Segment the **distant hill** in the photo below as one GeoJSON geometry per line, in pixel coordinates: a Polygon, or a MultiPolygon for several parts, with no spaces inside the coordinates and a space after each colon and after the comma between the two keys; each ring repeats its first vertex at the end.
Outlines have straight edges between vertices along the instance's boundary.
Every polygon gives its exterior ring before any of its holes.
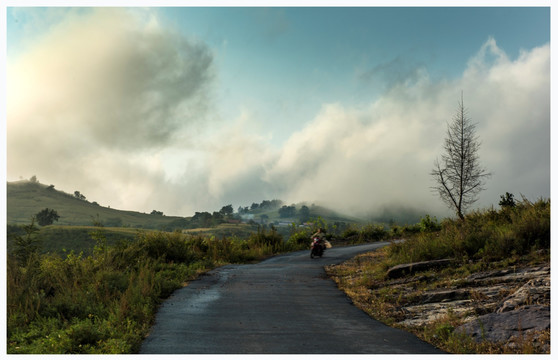
{"type": "MultiPolygon", "coordinates": [[[[60,217],[53,225],[62,226],[90,226],[97,220],[107,227],[116,227],[172,230],[176,228],[190,229],[195,227],[196,222],[191,222],[191,218],[142,213],[133,211],[118,210],[101,206],[96,203],[81,199],[72,194],[67,193],[38,182],[25,180],[7,183],[7,225],[14,225],[29,224],[32,217],[45,208],[54,209],[60,217]]],[[[241,215],[244,221],[253,220],[257,223],[268,223],[282,224],[295,222],[300,223],[299,209],[304,205],[308,206],[310,219],[316,219],[320,217],[329,223],[341,222],[346,223],[363,223],[361,219],[341,214],[333,210],[318,205],[300,203],[293,205],[296,209],[296,214],[286,218],[279,216],[279,206],[273,207],[253,209],[241,215]]]]}
{"type": "MultiPolygon", "coordinates": [[[[299,211],[304,204],[309,208],[309,221],[321,218],[329,224],[343,223],[342,227],[351,223],[361,223],[360,219],[342,215],[332,210],[320,206],[301,203],[292,206],[296,208],[296,213],[289,217],[281,217],[279,213],[280,201],[276,203],[263,201],[275,205],[247,211],[241,216],[244,224],[239,221],[229,223],[209,220],[205,226],[204,217],[199,213],[191,217],[166,216],[158,214],[151,214],[107,208],[44,184],[27,180],[7,183],[7,211],[8,239],[7,243],[8,251],[13,248],[15,236],[24,234],[24,230],[18,225],[29,225],[32,217],[45,208],[54,209],[60,217],[53,225],[40,227],[41,252],[54,252],[62,254],[66,251],[84,252],[86,255],[91,253],[96,242],[91,233],[97,230],[93,225],[97,221],[103,224],[103,233],[110,245],[115,244],[121,240],[133,240],[141,229],[170,231],[181,230],[185,233],[193,235],[212,236],[217,238],[232,237],[248,238],[250,234],[256,232],[260,224],[274,224],[278,232],[287,240],[290,235],[291,223],[300,223],[299,211]]],[[[211,218],[212,214],[204,213],[211,218]]]]}
{"type": "Polygon", "coordinates": [[[61,225],[83,226],[92,225],[94,220],[98,220],[106,226],[123,227],[158,229],[172,222],[183,218],[172,216],[154,215],[131,211],[126,211],[108,208],[76,197],[72,194],[57,190],[53,187],[30,181],[7,182],[7,224],[29,224],[32,217],[45,208],[54,209],[61,218],[54,224],[61,225]]]}
{"type": "Polygon", "coordinates": [[[334,223],[338,222],[347,224],[354,223],[364,223],[362,219],[340,213],[331,209],[318,205],[305,203],[300,203],[289,205],[289,207],[294,207],[295,211],[294,215],[285,217],[282,217],[279,212],[280,206],[268,208],[257,208],[243,211],[239,216],[244,220],[253,220],[258,223],[262,222],[275,224],[300,223],[301,217],[300,211],[303,206],[308,207],[308,221],[312,221],[321,218],[329,223],[334,223]]]}

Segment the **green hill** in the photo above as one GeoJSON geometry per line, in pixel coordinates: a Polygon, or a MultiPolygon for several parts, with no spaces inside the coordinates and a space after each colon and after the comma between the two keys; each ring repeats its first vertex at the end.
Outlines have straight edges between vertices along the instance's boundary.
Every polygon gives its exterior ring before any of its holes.
{"type": "MultiPolygon", "coordinates": [[[[139,230],[146,229],[169,231],[181,230],[187,234],[220,237],[231,236],[246,238],[252,233],[258,231],[258,224],[274,225],[279,233],[286,238],[291,234],[293,223],[301,224],[300,209],[307,205],[308,211],[307,221],[314,221],[319,218],[341,231],[350,224],[363,222],[359,219],[343,215],[324,207],[302,203],[290,205],[294,208],[292,215],[287,217],[281,216],[279,210],[282,204],[279,200],[275,201],[275,205],[254,209],[235,215],[242,219],[243,224],[238,220],[228,223],[209,213],[198,213],[191,217],[166,216],[158,214],[151,214],[107,208],[65,192],[35,181],[7,182],[7,207],[8,247],[13,246],[13,237],[25,233],[20,226],[30,224],[32,217],[45,208],[54,209],[60,217],[53,225],[40,227],[39,237],[42,241],[42,248],[44,252],[67,250],[90,251],[95,243],[90,233],[95,231],[94,222],[103,224],[103,231],[109,243],[113,244],[122,239],[133,239],[139,230]]],[[[273,204],[269,201],[263,201],[262,204],[273,204]]]]}
{"type": "Polygon", "coordinates": [[[7,224],[29,224],[32,217],[45,208],[54,209],[61,218],[54,224],[80,226],[92,225],[94,220],[98,220],[106,226],[140,228],[158,229],[172,222],[184,218],[149,214],[137,212],[117,210],[101,206],[95,203],[80,199],[73,195],[54,189],[54,187],[30,181],[7,182],[7,224]]]}
{"type": "MultiPolygon", "coordinates": [[[[94,220],[100,221],[104,226],[113,227],[123,227],[153,229],[159,229],[166,228],[170,223],[174,227],[188,228],[184,217],[158,215],[113,209],[101,206],[95,203],[80,199],[72,194],[57,190],[52,186],[30,181],[7,182],[7,224],[29,224],[32,217],[45,208],[54,209],[60,217],[54,225],[87,226],[92,225],[94,220]]],[[[256,222],[261,222],[263,215],[266,223],[283,223],[300,222],[298,212],[303,205],[308,206],[310,219],[315,219],[320,217],[329,222],[362,223],[361,219],[340,214],[330,209],[316,205],[307,205],[303,203],[294,205],[297,212],[294,216],[283,218],[279,215],[278,208],[256,209],[249,211],[241,216],[245,220],[252,219],[256,222]]]]}

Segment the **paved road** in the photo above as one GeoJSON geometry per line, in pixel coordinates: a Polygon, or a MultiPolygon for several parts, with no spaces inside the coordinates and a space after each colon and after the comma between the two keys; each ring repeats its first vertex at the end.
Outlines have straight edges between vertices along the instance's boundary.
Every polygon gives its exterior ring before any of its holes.
{"type": "Polygon", "coordinates": [[[154,326],[142,345],[140,353],[151,354],[322,354],[441,353],[438,349],[420,340],[410,333],[391,328],[373,319],[356,307],[351,302],[326,275],[324,266],[344,261],[360,253],[376,249],[386,243],[377,243],[348,247],[336,247],[327,250],[323,258],[310,259],[308,250],[274,257],[257,264],[225,266],[212,271],[174,293],[159,309],[154,326]]]}

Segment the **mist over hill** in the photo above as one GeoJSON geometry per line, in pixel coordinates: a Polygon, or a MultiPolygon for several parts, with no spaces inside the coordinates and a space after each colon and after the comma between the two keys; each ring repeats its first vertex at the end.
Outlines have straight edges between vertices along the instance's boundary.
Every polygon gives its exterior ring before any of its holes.
{"type": "MultiPolygon", "coordinates": [[[[102,206],[96,202],[88,200],[86,196],[77,190],[72,194],[56,189],[54,185],[48,185],[40,183],[33,179],[13,182],[7,182],[7,224],[28,224],[37,213],[46,208],[54,209],[61,218],[54,224],[64,226],[88,226],[97,221],[105,226],[172,230],[179,228],[211,227],[219,223],[233,218],[246,222],[250,221],[263,224],[279,224],[302,223],[308,220],[320,218],[330,222],[361,223],[372,220],[347,215],[340,211],[313,203],[284,204],[281,200],[264,200],[260,203],[253,203],[249,205],[242,205],[234,209],[232,205],[223,206],[222,211],[206,212],[197,212],[183,216],[166,216],[161,211],[153,210],[150,214],[134,211],[120,210],[102,206]],[[305,216],[300,215],[306,210],[305,216]]],[[[376,222],[387,222],[399,220],[396,213],[388,212],[383,213],[383,218],[376,222]]],[[[417,214],[401,212],[407,218],[411,218],[417,214]]]]}

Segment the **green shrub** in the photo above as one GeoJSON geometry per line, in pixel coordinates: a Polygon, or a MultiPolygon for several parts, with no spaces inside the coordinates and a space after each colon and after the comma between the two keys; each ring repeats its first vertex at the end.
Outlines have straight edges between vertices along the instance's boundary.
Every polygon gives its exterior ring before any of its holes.
{"type": "Polygon", "coordinates": [[[546,249],[550,249],[550,230],[551,226],[550,215],[550,201],[541,199],[534,203],[531,203],[525,199],[517,206],[520,210],[514,212],[512,216],[512,221],[513,227],[519,238],[524,239],[524,247],[523,251],[527,251],[532,247],[546,249]]]}
{"type": "Polygon", "coordinates": [[[374,241],[380,241],[388,238],[389,234],[385,227],[380,225],[366,225],[360,230],[359,235],[359,242],[374,241]]]}
{"type": "Polygon", "coordinates": [[[200,273],[221,264],[250,261],[274,254],[285,249],[281,236],[273,228],[268,232],[261,229],[246,241],[234,238],[194,237],[178,233],[150,232],[138,233],[136,241],[124,240],[112,245],[107,244],[102,228],[92,233],[97,243],[92,254],[86,257],[72,252],[62,257],[58,254],[39,254],[33,250],[25,260],[8,253],[7,272],[7,301],[8,353],[71,353],[125,353],[136,352],[152,324],[159,302],[200,273]]]}
{"type": "Polygon", "coordinates": [[[276,253],[283,249],[283,239],[281,235],[277,233],[276,229],[272,226],[271,230],[268,233],[264,228],[258,227],[257,233],[253,233],[249,238],[249,242],[257,246],[261,246],[269,248],[273,252],[271,253],[276,253]]]}
{"type": "Polygon", "coordinates": [[[353,226],[349,226],[347,227],[346,227],[341,236],[345,239],[352,238],[353,238],[359,235],[359,230],[353,226]]]}
{"type": "Polygon", "coordinates": [[[504,259],[512,255],[523,255],[538,249],[550,249],[550,200],[542,200],[532,203],[525,199],[513,207],[505,206],[499,212],[493,209],[472,212],[465,217],[465,221],[457,220],[446,220],[439,225],[433,226],[437,221],[424,217],[421,226],[432,229],[439,227],[439,231],[430,232],[426,231],[412,237],[405,242],[392,245],[389,251],[391,261],[404,262],[414,262],[451,257],[461,259],[483,259],[488,261],[504,259]]]}
{"type": "Polygon", "coordinates": [[[93,323],[90,316],[84,320],[74,319],[67,332],[70,342],[68,352],[73,354],[86,353],[92,353],[95,346],[98,342],[106,338],[107,334],[100,328],[98,324],[93,323]]]}
{"type": "Polygon", "coordinates": [[[450,337],[452,334],[454,330],[454,328],[451,324],[447,323],[441,323],[435,328],[434,333],[439,339],[443,341],[447,341],[450,337]]]}
{"type": "Polygon", "coordinates": [[[435,216],[431,218],[427,213],[421,220],[419,224],[420,230],[422,232],[433,232],[441,230],[441,226],[438,222],[435,216]]]}
{"type": "Polygon", "coordinates": [[[408,263],[446,258],[454,256],[455,250],[452,243],[445,241],[445,239],[440,236],[430,236],[426,234],[420,234],[409,239],[404,242],[392,244],[389,248],[388,251],[389,256],[394,263],[408,263]]]}
{"type": "Polygon", "coordinates": [[[513,194],[506,192],[506,194],[505,195],[501,195],[501,199],[499,203],[499,205],[503,208],[507,207],[512,208],[516,206],[516,205],[513,194]]]}
{"type": "Polygon", "coordinates": [[[288,242],[287,240],[287,245],[290,250],[299,250],[308,249],[310,246],[311,238],[310,240],[311,235],[309,230],[304,230],[296,232],[290,236],[288,242]]]}
{"type": "Polygon", "coordinates": [[[167,262],[186,262],[194,260],[194,256],[190,252],[188,241],[185,236],[179,233],[152,232],[143,236],[139,242],[140,249],[151,259],[162,259],[167,262]]]}
{"type": "MultiPolygon", "coordinates": [[[[305,230],[293,233],[285,245],[282,237],[273,227],[270,232],[261,228],[246,240],[232,238],[194,237],[176,233],[139,233],[135,241],[126,240],[107,246],[99,232],[97,250],[88,256],[71,252],[63,257],[52,254],[41,255],[33,249],[25,259],[10,252],[7,257],[7,353],[124,353],[137,352],[152,323],[160,301],[198,274],[218,264],[251,261],[289,249],[308,248],[310,234],[305,230]]],[[[512,254],[534,253],[533,250],[550,248],[550,200],[542,200],[532,203],[524,199],[513,207],[506,206],[500,210],[477,211],[468,215],[464,221],[444,220],[439,231],[420,231],[420,226],[413,226],[417,233],[404,242],[394,244],[388,248],[389,264],[445,258],[497,260],[507,258],[512,254]]],[[[374,241],[386,239],[391,235],[382,225],[368,225],[357,232],[361,241],[374,241]]],[[[437,223],[436,218],[423,221],[424,228],[433,229],[437,223]]],[[[449,336],[450,328],[440,327],[437,335],[441,337],[449,336]]],[[[403,228],[403,234],[410,228],[403,228]]]]}

